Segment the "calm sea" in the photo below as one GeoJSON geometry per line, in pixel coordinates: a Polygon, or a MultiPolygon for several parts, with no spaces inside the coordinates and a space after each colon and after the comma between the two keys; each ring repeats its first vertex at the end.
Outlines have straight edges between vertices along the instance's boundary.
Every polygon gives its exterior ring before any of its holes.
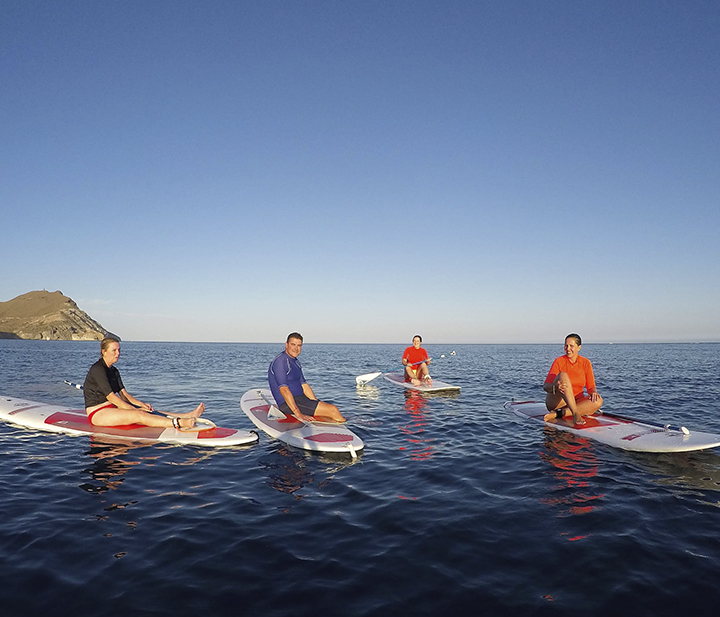
{"type": "MultiPolygon", "coordinates": [[[[6,617],[44,615],[256,615],[260,616],[359,615],[716,615],[720,581],[720,456],[716,452],[652,455],[628,453],[506,416],[501,406],[507,399],[538,399],[546,372],[563,345],[518,345],[426,346],[432,355],[458,353],[433,364],[435,377],[463,386],[459,396],[415,397],[379,378],[363,389],[355,388],[355,375],[395,367],[405,345],[306,345],[300,359],[317,395],[338,405],[367,446],[359,458],[305,454],[262,436],[258,444],[228,449],[105,444],[86,438],[35,432],[0,422],[0,614],[6,617]]],[[[590,345],[581,352],[592,360],[606,410],[682,423],[689,427],[720,433],[720,344],[590,345]]],[[[118,366],[129,391],[161,408],[183,411],[204,400],[208,417],[222,426],[252,428],[237,404],[244,391],[265,384],[267,366],[283,344],[125,343],[118,366]]],[[[62,380],[80,381],[99,354],[98,343],[0,340],[0,394],[81,407],[82,395],[62,380]]]]}

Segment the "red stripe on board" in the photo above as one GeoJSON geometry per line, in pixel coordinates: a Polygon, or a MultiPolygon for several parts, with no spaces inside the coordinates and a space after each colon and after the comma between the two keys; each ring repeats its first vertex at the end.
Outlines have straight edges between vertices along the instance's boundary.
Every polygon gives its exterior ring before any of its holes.
{"type": "Polygon", "coordinates": [[[42,404],[36,404],[38,405],[34,405],[25,407],[11,411],[8,415],[12,415],[29,410],[34,409],[45,407],[48,405],[42,404]]]}
{"type": "Polygon", "coordinates": [[[224,438],[232,435],[237,433],[238,431],[234,429],[230,429],[221,427],[216,427],[211,429],[199,432],[198,435],[198,439],[215,438],[224,438]]]}
{"type": "MultiPolygon", "coordinates": [[[[45,424],[56,426],[61,424],[66,427],[91,433],[132,436],[150,438],[158,438],[166,428],[161,427],[150,427],[138,424],[120,425],[109,427],[92,425],[84,411],[76,410],[71,410],[67,412],[56,412],[45,419],[45,424]]],[[[217,427],[198,432],[197,439],[211,439],[224,438],[236,434],[238,430],[221,427],[217,427]]]]}
{"type": "Polygon", "coordinates": [[[92,425],[84,411],[83,412],[73,410],[66,412],[57,412],[47,417],[43,423],[53,425],[57,425],[61,423],[70,423],[84,427],[98,429],[118,428],[128,430],[139,428],[148,428],[144,425],[136,424],[122,425],[118,425],[110,427],[102,426],[97,426],[92,425]]]}
{"type": "MultiPolygon", "coordinates": [[[[280,419],[267,417],[266,420],[280,423],[291,423],[303,424],[298,419],[293,416],[289,416],[285,415],[285,417],[280,419]]],[[[267,405],[259,405],[261,406],[252,407],[251,410],[253,412],[257,410],[266,414],[269,412],[270,407],[267,405]]]]}
{"type": "Polygon", "coordinates": [[[88,427],[93,427],[89,421],[85,412],[81,413],[71,411],[69,412],[63,411],[61,412],[56,412],[47,417],[44,421],[45,424],[53,425],[57,425],[62,422],[66,423],[70,422],[88,427]]]}
{"type": "MultiPolygon", "coordinates": [[[[570,413],[562,419],[552,419],[545,422],[552,424],[566,426],[570,427],[576,430],[582,430],[590,428],[601,428],[620,425],[621,424],[632,424],[632,422],[626,422],[616,418],[609,418],[603,415],[597,416],[592,415],[584,416],[585,424],[581,425],[575,425],[571,419],[570,413]]],[[[542,419],[547,414],[536,414],[526,417],[534,419],[542,419]]]]}
{"type": "Polygon", "coordinates": [[[353,438],[350,436],[342,434],[330,433],[320,433],[322,434],[312,435],[304,438],[306,439],[304,440],[325,443],[348,442],[352,442],[353,438]]]}
{"type": "Polygon", "coordinates": [[[52,414],[45,419],[44,423],[50,425],[56,426],[61,424],[66,427],[91,433],[110,435],[123,435],[157,439],[165,429],[163,428],[149,427],[137,424],[123,425],[108,427],[101,427],[92,425],[84,412],[63,411],[52,414]]]}

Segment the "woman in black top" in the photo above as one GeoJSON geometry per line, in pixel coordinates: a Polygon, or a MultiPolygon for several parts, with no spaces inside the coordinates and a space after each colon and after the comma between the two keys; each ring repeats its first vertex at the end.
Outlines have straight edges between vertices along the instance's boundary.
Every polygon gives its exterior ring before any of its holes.
{"type": "Polygon", "coordinates": [[[137,424],[155,427],[174,427],[180,430],[192,429],[195,425],[195,419],[204,412],[203,402],[191,412],[184,414],[172,414],[172,417],[156,415],[152,406],[137,399],[128,393],[124,386],[118,370],[114,365],[120,357],[120,345],[118,339],[106,336],[101,343],[101,357],[89,370],[84,383],[85,406],[88,418],[94,426],[115,426],[137,424]]]}

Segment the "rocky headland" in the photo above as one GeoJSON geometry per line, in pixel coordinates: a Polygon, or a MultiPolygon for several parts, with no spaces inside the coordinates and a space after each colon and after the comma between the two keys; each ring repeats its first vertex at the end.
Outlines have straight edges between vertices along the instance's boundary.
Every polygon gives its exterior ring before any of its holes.
{"type": "Polygon", "coordinates": [[[44,290],[30,292],[5,302],[0,302],[0,338],[55,340],[100,340],[109,333],[104,327],[81,310],[72,299],[63,295],[61,291],[49,292],[44,290]]]}

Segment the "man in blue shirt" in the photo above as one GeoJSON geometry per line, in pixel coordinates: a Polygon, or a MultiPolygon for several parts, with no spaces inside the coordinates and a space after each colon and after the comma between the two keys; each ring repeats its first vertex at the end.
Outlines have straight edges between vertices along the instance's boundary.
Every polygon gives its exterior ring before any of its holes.
{"type": "Polygon", "coordinates": [[[277,356],[270,365],[268,371],[268,380],[274,398],[280,410],[288,416],[292,415],[304,422],[316,420],[321,421],[346,422],[336,406],[317,400],[311,387],[305,380],[298,357],[302,349],[303,338],[298,332],[292,332],[287,338],[284,351],[277,356]]]}

